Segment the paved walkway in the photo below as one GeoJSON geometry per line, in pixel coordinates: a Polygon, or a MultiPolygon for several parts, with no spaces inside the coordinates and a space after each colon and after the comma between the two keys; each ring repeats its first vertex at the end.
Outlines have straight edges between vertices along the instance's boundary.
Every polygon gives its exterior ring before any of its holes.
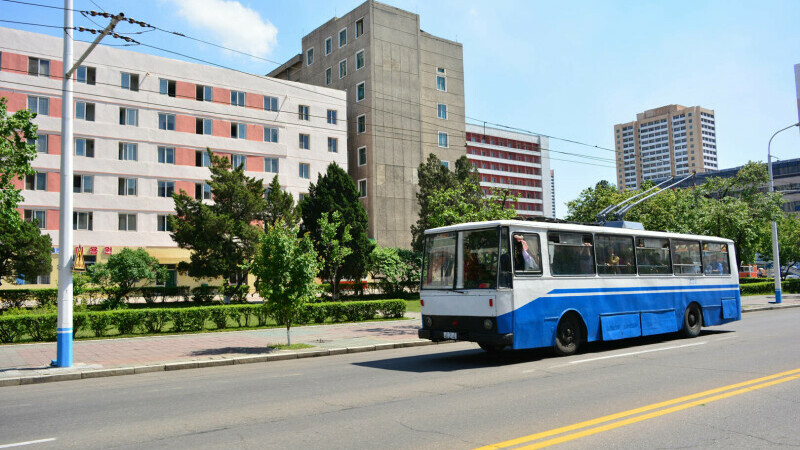
{"type": "MultiPolygon", "coordinates": [[[[56,354],[55,343],[40,343],[0,345],[0,386],[145,372],[305,357],[385,349],[416,345],[428,345],[430,341],[420,341],[417,336],[420,320],[420,313],[407,313],[407,320],[296,327],[292,329],[292,342],[314,345],[313,349],[292,351],[271,350],[270,345],[285,344],[285,329],[271,329],[125,338],[75,341],[74,346],[74,366],[70,368],[51,368],[47,366],[56,354]]],[[[747,296],[742,298],[743,312],[800,306],[800,294],[786,294],[781,304],[774,304],[774,296],[747,296]]]]}

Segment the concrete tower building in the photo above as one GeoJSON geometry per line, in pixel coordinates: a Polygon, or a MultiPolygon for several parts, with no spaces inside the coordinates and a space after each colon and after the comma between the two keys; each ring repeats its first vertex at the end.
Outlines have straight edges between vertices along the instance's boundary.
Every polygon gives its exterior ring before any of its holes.
{"type": "Polygon", "coordinates": [[[466,153],[465,144],[463,54],[462,45],[421,31],[419,15],[370,0],[341,17],[333,18],[302,38],[302,52],[271,72],[269,76],[347,91],[347,142],[349,173],[359,188],[369,219],[368,235],[384,246],[409,247],[411,242],[410,226],[417,221],[418,207],[416,198],[417,168],[431,152],[449,165],[466,153]]]}
{"type": "Polygon", "coordinates": [[[614,125],[614,133],[616,154],[617,184],[621,189],[638,189],[645,180],[659,181],[674,176],[688,175],[693,172],[699,173],[718,169],[714,111],[697,106],[689,107],[678,105],[668,105],[638,113],[636,121],[614,125]]]}

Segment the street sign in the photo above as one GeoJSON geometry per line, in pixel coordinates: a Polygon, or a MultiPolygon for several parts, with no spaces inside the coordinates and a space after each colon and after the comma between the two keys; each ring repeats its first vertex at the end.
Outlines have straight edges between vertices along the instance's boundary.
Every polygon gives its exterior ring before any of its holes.
{"type": "Polygon", "coordinates": [[[84,271],[86,270],[84,258],[83,253],[83,247],[78,245],[75,249],[75,257],[73,265],[73,271],[84,271]]]}

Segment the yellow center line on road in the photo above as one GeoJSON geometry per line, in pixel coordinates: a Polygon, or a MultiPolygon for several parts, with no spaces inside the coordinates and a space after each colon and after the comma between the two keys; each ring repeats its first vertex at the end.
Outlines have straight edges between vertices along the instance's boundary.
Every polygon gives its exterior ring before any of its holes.
{"type": "Polygon", "coordinates": [[[681,397],[581,422],[481,447],[474,450],[484,450],[508,448],[553,436],[628,417],[673,405],[678,406],[629,419],[542,442],[525,448],[539,448],[594,434],[651,418],[710,402],[800,378],[800,369],[787,371],[681,397]],[[701,400],[679,405],[687,401],[701,399],[701,400]],[[732,391],[721,395],[724,391],[732,391]]]}

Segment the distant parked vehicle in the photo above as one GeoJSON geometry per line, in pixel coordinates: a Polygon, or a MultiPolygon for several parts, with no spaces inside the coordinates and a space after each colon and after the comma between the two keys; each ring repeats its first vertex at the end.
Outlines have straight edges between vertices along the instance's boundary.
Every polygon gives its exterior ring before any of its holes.
{"type": "Polygon", "coordinates": [[[788,274],[786,277],[786,279],[800,279],[800,275],[794,274],[788,274]]]}
{"type": "Polygon", "coordinates": [[[739,278],[757,278],[759,275],[759,271],[756,265],[746,265],[742,264],[739,269],[739,278]]]}

